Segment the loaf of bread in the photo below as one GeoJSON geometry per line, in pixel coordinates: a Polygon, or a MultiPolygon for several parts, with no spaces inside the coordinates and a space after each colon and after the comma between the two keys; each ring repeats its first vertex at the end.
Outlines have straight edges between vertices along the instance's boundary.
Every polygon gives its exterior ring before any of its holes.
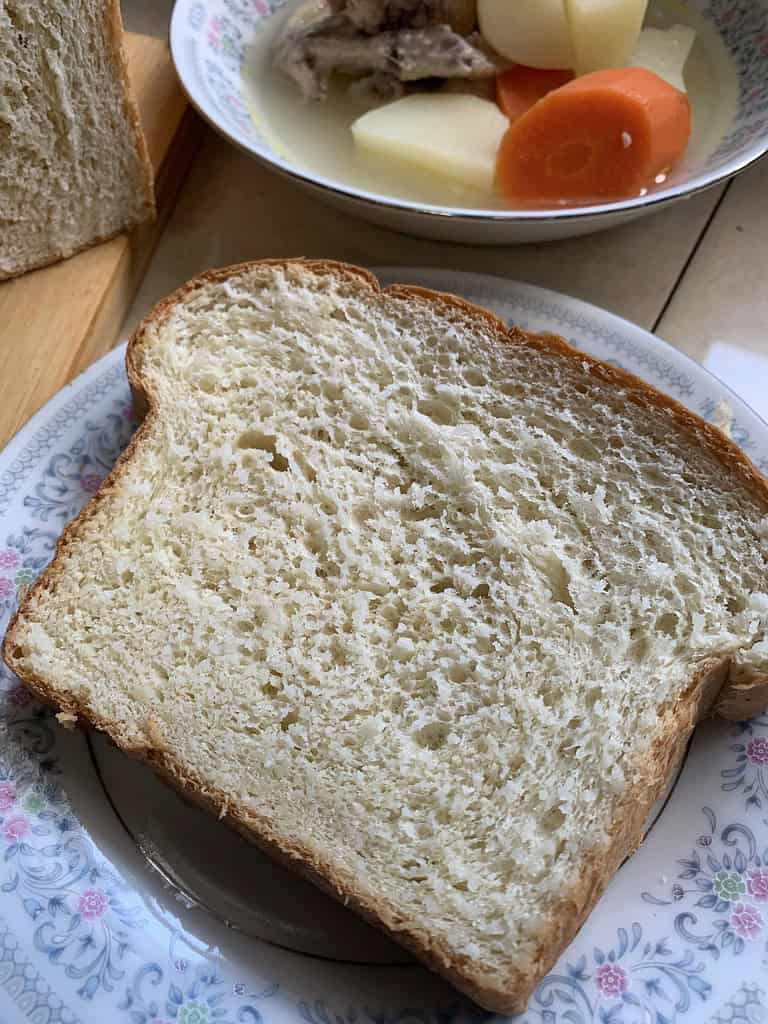
{"type": "Polygon", "coordinates": [[[154,210],[152,171],[135,106],[130,96],[123,50],[119,0],[5,0],[0,9],[0,280],[60,260],[152,217],[154,210]]]}
{"type": "Polygon", "coordinates": [[[386,931],[487,1009],[521,1011],[534,986],[577,930],[619,863],[639,842],[642,823],[699,715],[720,705],[736,715],[768,706],[768,487],[726,436],[628,374],[578,353],[557,337],[528,335],[457,299],[404,286],[381,291],[367,272],[338,264],[290,261],[247,264],[200,276],[155,308],[130,342],[126,365],[144,422],[102,489],[65,530],[52,563],[25,598],[2,647],[8,666],[56,708],[106,731],[121,748],[150,762],[166,779],[386,931]]]}

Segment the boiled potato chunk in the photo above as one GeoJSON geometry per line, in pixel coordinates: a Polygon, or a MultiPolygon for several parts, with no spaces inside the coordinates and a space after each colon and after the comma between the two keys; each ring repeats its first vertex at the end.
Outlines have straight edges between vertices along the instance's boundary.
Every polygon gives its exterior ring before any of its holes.
{"type": "Polygon", "coordinates": [[[626,66],[638,40],[648,0],[565,0],[565,5],[574,55],[574,69],[577,75],[585,74],[593,71],[626,66]]]}
{"type": "Polygon", "coordinates": [[[665,30],[653,28],[643,28],[630,60],[630,65],[643,67],[652,71],[682,92],[686,91],[683,75],[684,67],[695,39],[695,30],[688,26],[677,24],[665,30]]]}
{"type": "Polygon", "coordinates": [[[564,4],[564,0],[478,0],[478,20],[481,33],[490,46],[503,56],[514,62],[536,68],[555,69],[573,69],[573,56],[564,4]]]}
{"type": "Polygon", "coordinates": [[[352,124],[351,129],[357,147],[369,154],[431,173],[441,174],[466,185],[490,191],[493,185],[496,156],[502,136],[510,123],[495,104],[475,96],[443,93],[411,95],[365,113],[352,124]]]}

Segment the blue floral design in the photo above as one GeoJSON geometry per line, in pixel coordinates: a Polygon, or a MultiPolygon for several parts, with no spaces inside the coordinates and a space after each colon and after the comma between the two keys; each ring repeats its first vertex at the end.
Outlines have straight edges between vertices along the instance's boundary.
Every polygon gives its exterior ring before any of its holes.
{"type": "Polygon", "coordinates": [[[734,766],[721,770],[721,777],[725,780],[721,787],[724,792],[739,790],[746,796],[745,805],[747,810],[763,808],[764,803],[768,803],[768,737],[762,733],[768,726],[768,715],[762,715],[745,722],[735,724],[734,729],[740,740],[730,745],[729,750],[736,755],[734,766]]]}
{"type": "Polygon", "coordinates": [[[766,1010],[768,994],[761,986],[755,983],[744,983],[720,1008],[716,1014],[709,1018],[707,1024],[763,1024],[768,1020],[768,1010],[766,1010]]]}
{"type": "Polygon", "coordinates": [[[747,942],[765,938],[765,927],[768,917],[768,848],[760,852],[754,833],[744,824],[732,823],[718,831],[716,817],[710,808],[704,806],[703,811],[708,827],[698,838],[690,857],[677,861],[681,868],[671,889],[671,899],[661,899],[643,891],[643,899],[648,903],[663,906],[690,901],[698,911],[686,910],[676,914],[674,926],[679,936],[699,950],[717,959],[725,949],[735,955],[743,953],[747,942]]]}
{"type": "MultiPolygon", "coordinates": [[[[743,450],[749,451],[756,446],[749,431],[742,423],[737,420],[733,420],[730,425],[730,436],[743,450]]],[[[711,422],[714,420],[719,403],[712,396],[708,396],[700,403],[699,410],[699,414],[705,419],[711,422]]]]}
{"type": "Polygon", "coordinates": [[[139,969],[118,1008],[128,1012],[132,1024],[169,1024],[170,1020],[182,1024],[232,1024],[236,1021],[245,1024],[261,1024],[262,1015],[252,1002],[274,996],[278,986],[270,986],[261,992],[237,992],[238,986],[230,987],[210,965],[201,963],[196,966],[189,981],[183,985],[164,981],[165,973],[158,963],[145,964],[139,969]],[[242,996],[237,1006],[224,1004],[232,994],[242,996]],[[162,995],[152,991],[162,987],[162,995]]]}
{"type": "Polygon", "coordinates": [[[27,1020],[44,1022],[48,1024],[81,1024],[81,1018],[66,1005],[52,990],[33,965],[25,953],[20,942],[13,934],[6,921],[0,917],[0,985],[19,1008],[19,1012],[27,1020]]]}
{"type": "Polygon", "coordinates": [[[201,44],[201,49],[206,55],[201,63],[200,72],[209,97],[225,124],[239,137],[243,137],[261,148],[267,144],[254,122],[244,95],[242,70],[247,58],[248,41],[253,30],[263,20],[270,17],[284,6],[287,0],[221,0],[221,5],[210,5],[208,9],[200,3],[192,4],[187,17],[187,24],[201,44]]]}
{"type": "MultiPolygon", "coordinates": [[[[695,386],[692,376],[677,367],[672,359],[667,359],[644,345],[636,344],[624,333],[597,322],[585,312],[555,307],[545,293],[538,295],[539,289],[527,288],[524,292],[511,288],[509,292],[509,301],[530,316],[534,324],[556,320],[558,327],[574,346],[587,349],[592,347],[583,344],[583,339],[587,338],[596,340],[602,350],[608,348],[617,360],[614,365],[625,366],[619,357],[630,361],[632,373],[650,373],[658,383],[681,399],[689,398],[694,394],[695,386]]],[[[516,316],[514,321],[521,327],[525,323],[516,316]]],[[[607,355],[603,350],[600,357],[607,361],[607,355]]]]}
{"type": "Polygon", "coordinates": [[[131,406],[121,399],[113,401],[113,411],[107,413],[98,422],[88,419],[84,420],[84,431],[66,452],[58,452],[51,457],[45,470],[31,495],[24,496],[24,505],[30,516],[46,522],[51,518],[63,522],[75,515],[87,498],[94,493],[126,445],[136,426],[131,406]]]}
{"type": "Polygon", "coordinates": [[[49,561],[55,546],[56,534],[38,529],[23,527],[20,533],[9,535],[6,539],[5,546],[0,549],[0,612],[11,610],[16,603],[19,591],[32,583],[40,571],[49,561]]]}
{"type": "Polygon", "coordinates": [[[217,14],[209,19],[207,34],[208,43],[211,48],[222,60],[226,66],[239,73],[245,59],[245,48],[243,32],[232,18],[222,14],[217,14]]]}
{"type": "Polygon", "coordinates": [[[108,357],[114,364],[102,372],[70,401],[56,412],[35,432],[9,465],[0,475],[0,516],[8,511],[10,504],[22,483],[35,470],[39,471],[40,459],[60,443],[62,434],[68,427],[77,422],[107,395],[111,395],[126,409],[131,400],[130,391],[126,381],[121,349],[116,351],[108,357]]]}
{"type": "Polygon", "coordinates": [[[203,24],[205,17],[205,4],[201,2],[196,2],[190,7],[188,14],[188,20],[190,28],[196,32],[203,24]]]}
{"type": "Polygon", "coordinates": [[[768,128],[768,81],[765,70],[768,47],[768,9],[765,5],[748,0],[708,0],[701,13],[715,25],[734,61],[740,82],[740,103],[733,130],[727,135],[709,159],[708,166],[715,167],[726,163],[733,158],[734,152],[746,146],[768,128]]]}
{"type": "Polygon", "coordinates": [[[702,976],[704,964],[696,960],[692,952],[674,953],[665,940],[643,941],[642,926],[635,921],[629,931],[620,927],[617,932],[618,942],[609,950],[594,947],[590,960],[583,954],[575,964],[567,964],[565,972],[547,976],[537,989],[521,1024],[592,1024],[618,1024],[634,1020],[652,1021],[656,1024],[672,1024],[709,997],[712,987],[702,976]]]}
{"type": "MultiPolygon", "coordinates": [[[[130,947],[129,931],[144,924],[140,907],[129,900],[136,896],[117,873],[98,857],[92,843],[77,820],[56,777],[60,772],[55,752],[55,739],[48,713],[35,703],[9,704],[0,722],[0,846],[5,873],[0,890],[5,895],[15,894],[33,923],[33,947],[55,965],[63,968],[66,976],[80,983],[77,994],[90,1000],[100,989],[109,992],[125,974],[120,965],[130,947]]],[[[4,667],[0,675],[6,694],[14,695],[13,678],[4,667]]]]}

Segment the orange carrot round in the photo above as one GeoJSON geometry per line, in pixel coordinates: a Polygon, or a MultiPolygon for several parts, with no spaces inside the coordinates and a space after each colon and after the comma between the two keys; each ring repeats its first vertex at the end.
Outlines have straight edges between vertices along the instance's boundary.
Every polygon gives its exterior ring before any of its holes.
{"type": "Polygon", "coordinates": [[[496,163],[496,182],[504,197],[514,203],[601,201],[635,196],[654,184],[657,177],[669,170],[684,152],[690,134],[691,112],[687,96],[647,69],[635,67],[600,71],[584,75],[547,94],[510,125],[501,142],[496,163]]]}
{"type": "Polygon", "coordinates": [[[524,114],[539,100],[551,91],[560,87],[573,79],[573,72],[569,70],[562,70],[533,68],[522,65],[514,65],[498,75],[496,79],[496,101],[503,113],[512,121],[524,114]]]}

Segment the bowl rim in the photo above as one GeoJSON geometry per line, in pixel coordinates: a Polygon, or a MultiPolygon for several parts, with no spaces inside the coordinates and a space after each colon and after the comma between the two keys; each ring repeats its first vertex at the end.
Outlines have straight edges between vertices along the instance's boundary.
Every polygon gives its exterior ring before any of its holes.
{"type": "Polygon", "coordinates": [[[185,73],[186,61],[183,55],[181,18],[195,0],[175,0],[168,29],[171,57],[182,88],[193,108],[216,132],[240,150],[281,175],[300,184],[352,202],[387,211],[439,221],[451,220],[473,224],[516,224],[578,221],[609,216],[616,218],[638,216],[677,201],[692,198],[748,169],[768,155],[768,129],[749,144],[740,157],[713,171],[700,174],[691,182],[668,186],[638,197],[587,206],[523,210],[459,207],[429,204],[393,197],[342,183],[310,171],[304,171],[278,155],[267,154],[234,133],[218,119],[215,112],[206,102],[206,96],[185,73]]]}

